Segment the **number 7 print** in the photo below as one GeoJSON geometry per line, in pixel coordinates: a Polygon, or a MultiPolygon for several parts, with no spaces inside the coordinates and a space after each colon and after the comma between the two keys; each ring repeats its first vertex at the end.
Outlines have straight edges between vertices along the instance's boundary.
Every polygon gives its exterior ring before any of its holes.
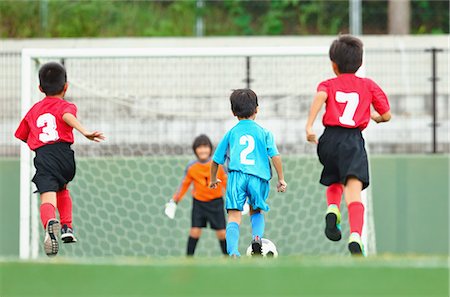
{"type": "Polygon", "coordinates": [[[335,97],[337,102],[342,103],[347,103],[344,109],[343,115],[339,117],[339,122],[342,124],[350,126],[355,126],[356,124],[353,118],[354,118],[355,113],[359,103],[359,94],[354,92],[350,93],[346,93],[338,91],[335,97]]]}

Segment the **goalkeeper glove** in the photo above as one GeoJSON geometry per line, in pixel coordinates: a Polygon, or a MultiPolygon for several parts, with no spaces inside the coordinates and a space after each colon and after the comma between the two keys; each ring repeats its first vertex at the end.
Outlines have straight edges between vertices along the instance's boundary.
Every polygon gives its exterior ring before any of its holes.
{"type": "Polygon", "coordinates": [[[165,215],[171,219],[174,219],[177,207],[177,203],[172,199],[167,203],[165,205],[165,215]]]}

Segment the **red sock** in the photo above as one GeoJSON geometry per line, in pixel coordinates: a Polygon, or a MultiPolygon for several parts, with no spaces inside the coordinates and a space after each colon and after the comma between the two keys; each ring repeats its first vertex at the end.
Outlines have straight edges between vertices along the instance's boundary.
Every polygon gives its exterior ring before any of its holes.
{"type": "Polygon", "coordinates": [[[40,214],[42,223],[45,230],[48,220],[56,218],[55,207],[50,203],[45,203],[40,205],[40,214]]]}
{"type": "Polygon", "coordinates": [[[343,187],[342,185],[338,183],[334,183],[327,188],[326,193],[328,206],[332,204],[338,205],[337,206],[339,209],[340,207],[341,199],[343,192],[343,187]]]}
{"type": "Polygon", "coordinates": [[[57,193],[57,206],[60,217],[60,220],[61,226],[67,225],[68,227],[72,228],[72,200],[70,196],[69,190],[65,189],[58,192],[57,193]]]}
{"type": "Polygon", "coordinates": [[[364,205],[360,202],[353,202],[348,205],[348,214],[350,227],[350,231],[351,233],[355,232],[361,235],[364,221],[364,205]]]}

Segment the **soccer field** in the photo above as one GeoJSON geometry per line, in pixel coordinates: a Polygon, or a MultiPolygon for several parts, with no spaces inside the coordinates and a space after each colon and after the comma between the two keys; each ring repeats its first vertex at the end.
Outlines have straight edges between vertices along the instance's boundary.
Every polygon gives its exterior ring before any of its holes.
{"type": "Polygon", "coordinates": [[[361,259],[345,257],[281,257],[277,259],[247,259],[233,260],[221,258],[169,258],[165,259],[127,258],[112,260],[84,259],[79,261],[71,259],[58,258],[36,262],[23,262],[4,260],[0,262],[1,284],[0,297],[35,296],[81,296],[85,297],[102,296],[283,296],[356,296],[360,297],[391,296],[420,296],[427,297],[448,296],[448,259],[444,257],[400,257],[386,256],[361,259]]]}

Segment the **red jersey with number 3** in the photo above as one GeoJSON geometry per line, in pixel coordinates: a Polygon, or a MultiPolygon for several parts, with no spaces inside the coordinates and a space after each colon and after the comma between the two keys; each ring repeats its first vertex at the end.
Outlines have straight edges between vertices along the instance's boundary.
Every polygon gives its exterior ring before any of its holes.
{"type": "Polygon", "coordinates": [[[326,102],[326,110],[323,119],[323,126],[339,126],[347,128],[358,128],[363,131],[367,126],[371,118],[370,117],[371,112],[370,108],[371,104],[377,112],[382,115],[390,110],[389,102],[386,95],[378,85],[370,79],[357,77],[355,74],[341,74],[338,77],[324,81],[317,86],[317,92],[321,91],[326,92],[328,96],[326,102]]]}
{"type": "Polygon", "coordinates": [[[15,137],[27,143],[31,150],[34,150],[45,145],[60,142],[74,143],[73,128],[64,122],[63,117],[64,113],[70,113],[76,117],[77,107],[73,104],[68,102],[63,99],[55,97],[46,97],[34,105],[24,117],[15,133],[15,137]]]}

